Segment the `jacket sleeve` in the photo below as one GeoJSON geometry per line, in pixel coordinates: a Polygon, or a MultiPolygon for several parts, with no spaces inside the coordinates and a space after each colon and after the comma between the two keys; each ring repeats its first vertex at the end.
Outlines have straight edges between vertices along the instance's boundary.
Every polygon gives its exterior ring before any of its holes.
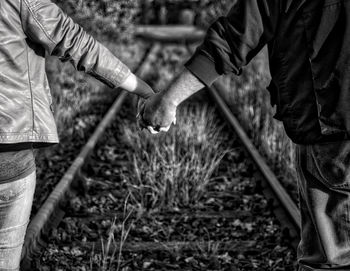
{"type": "Polygon", "coordinates": [[[125,81],[130,72],[127,66],[125,65],[105,47],[88,34],[56,5],[49,0],[21,0],[21,17],[23,28],[25,33],[33,42],[41,44],[51,55],[57,56],[63,61],[70,61],[77,70],[85,72],[93,76],[111,87],[117,87],[125,81]]]}
{"type": "Polygon", "coordinates": [[[211,85],[220,75],[230,73],[241,74],[241,68],[245,65],[273,38],[275,30],[278,24],[278,20],[280,8],[280,0],[237,0],[226,17],[221,17],[215,22],[211,26],[208,30],[203,43],[197,48],[196,52],[186,64],[186,67],[206,85],[211,85]]]}

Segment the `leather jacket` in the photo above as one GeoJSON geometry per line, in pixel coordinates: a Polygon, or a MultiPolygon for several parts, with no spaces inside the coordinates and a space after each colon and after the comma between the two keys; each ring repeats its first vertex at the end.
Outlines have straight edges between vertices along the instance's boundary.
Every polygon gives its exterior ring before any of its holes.
{"type": "Polygon", "coordinates": [[[313,144],[318,142],[333,141],[348,139],[350,134],[350,71],[349,67],[350,59],[350,0],[237,0],[226,17],[219,18],[209,29],[205,40],[196,53],[187,64],[187,68],[203,82],[209,86],[219,75],[231,73],[240,74],[241,69],[267,44],[269,54],[269,62],[272,80],[268,89],[270,93],[272,105],[276,106],[276,112],[275,118],[282,121],[288,135],[295,143],[304,144],[313,144]]]}
{"type": "Polygon", "coordinates": [[[0,7],[0,144],[31,143],[36,147],[59,142],[55,122],[50,107],[52,101],[49,86],[45,72],[45,52],[57,56],[63,61],[70,61],[76,69],[88,73],[111,87],[118,87],[126,78],[131,71],[106,48],[89,35],[56,5],[48,0],[1,0],[0,7]]]}

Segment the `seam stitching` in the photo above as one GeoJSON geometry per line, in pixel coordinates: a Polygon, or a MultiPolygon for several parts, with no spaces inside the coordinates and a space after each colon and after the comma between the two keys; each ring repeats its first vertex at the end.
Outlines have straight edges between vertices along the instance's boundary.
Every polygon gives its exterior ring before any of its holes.
{"type": "Polygon", "coordinates": [[[56,43],[46,30],[42,24],[40,22],[36,16],[33,10],[32,9],[32,8],[28,2],[28,0],[23,0],[27,6],[29,11],[32,15],[35,21],[40,28],[48,39],[54,44],[56,45],[56,43]]]}

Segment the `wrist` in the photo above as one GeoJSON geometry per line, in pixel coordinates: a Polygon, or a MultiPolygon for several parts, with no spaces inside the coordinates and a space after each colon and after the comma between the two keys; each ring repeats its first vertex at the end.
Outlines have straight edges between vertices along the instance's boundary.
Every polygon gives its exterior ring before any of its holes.
{"type": "Polygon", "coordinates": [[[204,87],[204,84],[197,79],[190,71],[186,70],[184,70],[174,83],[164,94],[167,100],[168,100],[176,107],[193,94],[195,93],[204,87]]]}
{"type": "Polygon", "coordinates": [[[164,103],[168,104],[174,107],[176,107],[180,105],[180,104],[183,100],[180,94],[181,92],[175,87],[171,87],[171,88],[162,92],[162,100],[164,100],[164,103]]]}
{"type": "Polygon", "coordinates": [[[166,91],[164,91],[158,94],[162,96],[160,98],[161,102],[168,108],[171,108],[176,109],[177,107],[180,103],[176,97],[173,97],[171,94],[173,93],[166,91]]]}

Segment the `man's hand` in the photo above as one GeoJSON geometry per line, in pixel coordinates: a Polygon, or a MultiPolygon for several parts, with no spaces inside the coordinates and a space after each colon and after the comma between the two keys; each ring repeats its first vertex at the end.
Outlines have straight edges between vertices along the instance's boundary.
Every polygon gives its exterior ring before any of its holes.
{"type": "Polygon", "coordinates": [[[167,132],[169,130],[172,123],[176,124],[176,105],[169,100],[164,96],[164,92],[160,92],[148,98],[145,102],[139,101],[138,108],[139,112],[138,123],[141,128],[145,128],[153,134],[155,134],[161,131],[167,132]]]}

